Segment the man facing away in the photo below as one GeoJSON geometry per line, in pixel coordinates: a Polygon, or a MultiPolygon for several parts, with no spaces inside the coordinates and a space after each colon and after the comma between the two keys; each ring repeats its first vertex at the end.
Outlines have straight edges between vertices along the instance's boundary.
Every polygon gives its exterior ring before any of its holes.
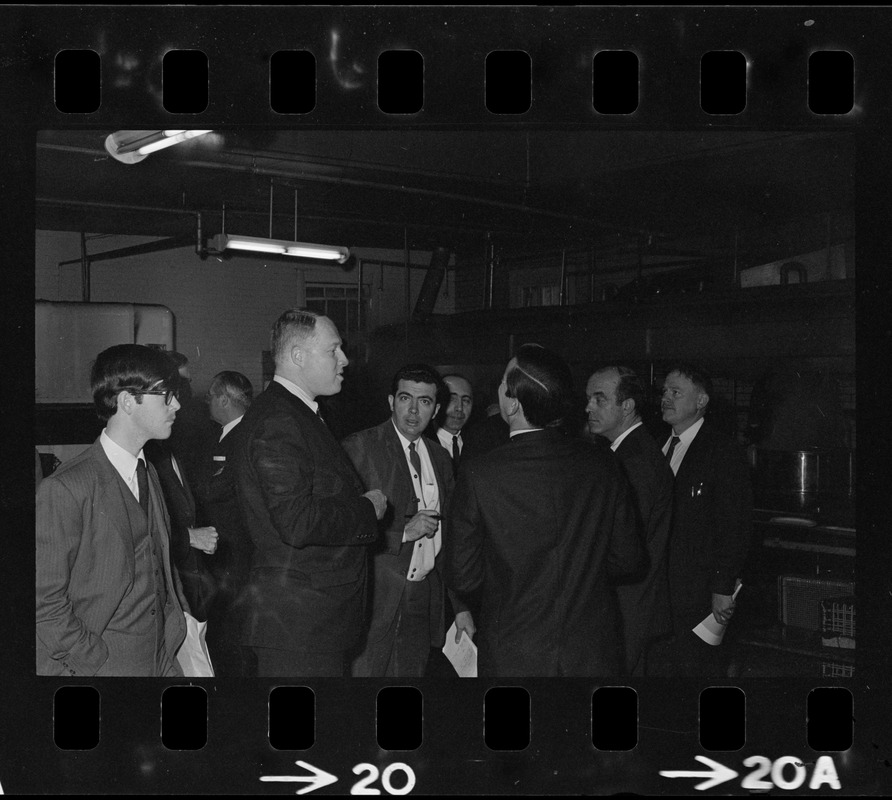
{"type": "Polygon", "coordinates": [[[664,381],[661,405],[663,418],[673,429],[662,450],[675,474],[673,515],[669,554],[668,571],[674,639],[655,648],[652,674],[695,677],[720,675],[720,649],[705,643],[691,631],[711,611],[717,623],[728,624],[736,606],[732,596],[751,543],[753,498],[748,466],[742,450],[733,440],[714,429],[704,417],[712,394],[712,383],[707,373],[696,365],[680,364],[670,369],[664,381]]]}
{"type": "Polygon", "coordinates": [[[376,488],[365,492],[350,460],[318,413],[317,397],[339,393],[347,361],[338,331],[331,319],[299,308],[283,312],[272,329],[271,346],[276,375],[265,391],[256,398],[237,427],[234,456],[236,488],[243,520],[255,547],[245,598],[246,619],[241,640],[260,677],[337,677],[345,674],[347,653],[361,642],[367,576],[368,546],[377,540],[377,523],[386,509],[386,497],[376,488]]]}
{"type": "Polygon", "coordinates": [[[607,366],[590,375],[586,388],[589,432],[605,437],[616,455],[629,482],[648,557],[648,572],[632,582],[623,582],[616,586],[623,626],[627,673],[636,676],[645,675],[645,656],[648,643],[670,632],[671,627],[666,569],[672,508],[674,476],[665,457],[642,422],[641,413],[644,401],[644,387],[634,371],[626,366],[607,366]]]}
{"type": "Polygon", "coordinates": [[[510,441],[467,463],[459,477],[449,514],[452,525],[446,547],[446,584],[473,608],[479,594],[478,647],[478,674],[482,677],[526,676],[537,677],[619,675],[622,671],[622,648],[618,627],[618,608],[609,576],[634,573],[644,556],[625,480],[613,455],[584,440],[566,435],[557,428],[573,403],[571,371],[558,355],[537,345],[524,345],[509,362],[499,388],[500,411],[510,428],[510,441]]]}
{"type": "MultiPolygon", "coordinates": [[[[448,519],[445,515],[453,489],[452,463],[447,452],[438,444],[421,436],[438,410],[437,396],[441,385],[439,373],[425,364],[411,364],[400,369],[393,377],[389,399],[392,417],[380,425],[351,435],[342,443],[366,486],[380,486],[389,499],[387,512],[382,520],[383,540],[373,557],[372,599],[369,631],[365,647],[353,663],[354,677],[423,677],[431,649],[441,647],[444,640],[444,589],[441,577],[443,540],[448,536],[448,519]]],[[[456,617],[456,626],[474,636],[473,623],[469,613],[461,607],[456,617]]]]}
{"type": "Polygon", "coordinates": [[[186,635],[184,611],[189,609],[171,565],[168,518],[154,466],[146,464],[142,448],[150,439],[167,439],[179,406],[176,396],[178,381],[177,370],[163,352],[129,343],[109,348],[97,355],[90,376],[95,407],[107,426],[93,445],[43,480],[37,494],[36,559],[37,673],[43,675],[162,677],[183,675],[175,656],[186,635]]]}
{"type": "Polygon", "coordinates": [[[217,593],[211,605],[207,633],[207,638],[216,674],[221,677],[240,676],[244,670],[239,638],[241,620],[236,600],[247,581],[253,544],[243,524],[237,498],[234,471],[232,463],[236,429],[253,399],[253,387],[246,375],[226,369],[214,376],[205,397],[211,418],[219,427],[203,452],[200,484],[198,490],[199,513],[204,521],[215,528],[219,535],[217,551],[207,562],[217,584],[217,593]]]}

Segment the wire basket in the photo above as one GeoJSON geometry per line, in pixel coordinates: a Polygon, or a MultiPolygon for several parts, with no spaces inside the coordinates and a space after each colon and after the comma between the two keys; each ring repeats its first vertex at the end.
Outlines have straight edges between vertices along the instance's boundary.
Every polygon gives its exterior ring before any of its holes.
{"type": "Polygon", "coordinates": [[[845,596],[826,598],[821,600],[822,621],[822,641],[825,646],[853,649],[855,645],[855,598],[849,595],[845,596]]]}
{"type": "Polygon", "coordinates": [[[780,575],[778,579],[778,606],[780,622],[785,625],[816,631],[823,631],[821,601],[828,598],[852,595],[855,589],[853,581],[835,581],[780,575]]]}

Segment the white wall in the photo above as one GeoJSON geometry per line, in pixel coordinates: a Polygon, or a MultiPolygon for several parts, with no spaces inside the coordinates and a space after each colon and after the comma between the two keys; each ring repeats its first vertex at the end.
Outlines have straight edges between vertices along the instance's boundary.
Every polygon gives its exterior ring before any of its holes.
{"type": "MultiPolygon", "coordinates": [[[[357,269],[348,272],[339,266],[307,266],[235,256],[222,262],[212,256],[203,262],[191,247],[91,263],[90,301],[161,304],[170,308],[175,318],[175,348],[189,357],[195,392],[204,392],[214,374],[226,368],[244,373],[257,388],[261,386],[262,368],[261,353],[268,348],[269,328],[282,311],[303,301],[300,274],[309,282],[357,284],[357,269]]],[[[80,233],[38,231],[36,237],[35,298],[54,301],[78,301],[82,300],[81,264],[59,266],[59,262],[80,258],[80,233]]],[[[369,328],[405,320],[405,268],[383,267],[371,266],[365,266],[363,278],[371,303],[369,328]]],[[[110,236],[88,239],[87,252],[93,254],[151,241],[148,237],[110,236]]],[[[454,279],[450,269],[439,296],[434,313],[453,313],[454,279]]],[[[404,252],[356,248],[357,258],[402,262],[404,252]]],[[[410,279],[411,311],[417,298],[426,272],[413,268],[410,279]]],[[[430,252],[412,251],[410,261],[427,266],[430,252]]]]}

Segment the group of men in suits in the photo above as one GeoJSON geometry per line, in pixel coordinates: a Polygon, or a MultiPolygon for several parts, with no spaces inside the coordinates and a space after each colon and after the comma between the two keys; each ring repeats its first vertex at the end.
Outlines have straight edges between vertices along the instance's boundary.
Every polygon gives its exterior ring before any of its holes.
{"type": "Polygon", "coordinates": [[[207,397],[212,417],[222,425],[209,480],[201,482],[200,505],[214,510],[200,536],[193,536],[195,503],[170,451],[164,448],[177,410],[178,372],[163,353],[130,344],[101,352],[92,373],[94,400],[108,427],[93,446],[41,483],[38,496],[38,670],[39,674],[179,675],[175,654],[185,635],[184,611],[209,617],[224,674],[266,677],[422,677],[452,622],[457,633],[477,640],[480,676],[609,676],[623,674],[707,674],[710,655],[690,630],[709,608],[725,624],[735,608],[732,593],[748,545],[750,500],[745,463],[733,444],[702,422],[711,389],[707,376],[683,365],[667,376],[661,408],[674,433],[661,451],[640,421],[644,390],[631,369],[610,366],[595,373],[587,383],[589,430],[610,442],[609,450],[563,429],[575,401],[570,367],[556,354],[538,345],[523,345],[508,363],[497,393],[505,443],[472,458],[462,435],[474,401],[469,380],[419,364],[406,365],[392,378],[387,421],[338,441],[322,417],[317,398],[339,393],[348,363],[336,325],[325,316],[294,308],[280,315],[271,332],[275,377],[255,400],[234,372],[217,375],[207,397]],[[230,551],[212,572],[224,599],[205,610],[185,568],[170,569],[172,528],[194,549],[230,551]],[[439,430],[431,425],[442,407],[439,430]]]}
{"type": "Polygon", "coordinates": [[[644,536],[649,561],[645,577],[617,585],[626,651],[626,667],[629,674],[671,677],[698,677],[722,674],[721,651],[700,639],[692,630],[711,611],[718,623],[727,625],[735,608],[733,594],[749,549],[752,525],[752,489],[744,454],[734,441],[716,430],[704,419],[713,390],[709,376],[697,366],[683,363],[670,367],[663,385],[661,403],[662,419],[671,426],[671,435],[660,449],[642,422],[645,388],[633,369],[613,365],[594,372],[587,384],[589,431],[609,441],[631,486],[639,527],[644,536]]]}

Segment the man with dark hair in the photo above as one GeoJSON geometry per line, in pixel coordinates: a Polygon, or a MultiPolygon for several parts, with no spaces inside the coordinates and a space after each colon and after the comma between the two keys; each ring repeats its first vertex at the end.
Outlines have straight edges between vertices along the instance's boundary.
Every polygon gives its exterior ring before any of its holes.
{"type": "Polygon", "coordinates": [[[199,513],[203,521],[215,528],[219,535],[216,554],[207,560],[207,565],[216,581],[217,593],[211,605],[208,619],[207,640],[217,677],[243,676],[244,669],[239,639],[241,624],[238,595],[247,582],[253,545],[241,518],[232,463],[236,429],[253,399],[253,387],[249,379],[239,372],[226,370],[215,375],[205,397],[212,420],[220,426],[203,452],[203,466],[198,493],[199,513]]]}
{"type": "Polygon", "coordinates": [[[337,677],[345,675],[347,653],[361,643],[367,576],[367,547],[378,539],[377,521],[386,510],[386,498],[377,487],[365,492],[352,464],[318,412],[317,397],[339,393],[347,363],[338,329],[329,318],[299,308],[283,312],[272,329],[271,346],[276,372],[267,389],[254,400],[237,427],[233,460],[237,493],[242,517],[255,547],[245,598],[246,619],[242,636],[247,657],[255,659],[258,677],[337,677]]]}
{"type": "Polygon", "coordinates": [[[647,644],[671,630],[666,569],[673,496],[673,475],[665,458],[642,422],[641,415],[644,403],[644,388],[636,373],[630,367],[608,365],[592,374],[587,383],[589,429],[591,433],[605,437],[616,455],[630,484],[639,524],[648,554],[648,571],[631,582],[622,582],[616,587],[623,626],[627,673],[636,676],[644,675],[647,644]]]}
{"type": "Polygon", "coordinates": [[[732,596],[750,545],[753,501],[748,466],[742,450],[733,440],[713,429],[704,418],[712,391],[712,381],[703,369],[690,364],[678,364],[670,368],[664,381],[661,405],[663,420],[671,426],[672,434],[662,449],[675,475],[673,514],[668,570],[674,639],[654,651],[654,674],[697,677],[720,674],[718,649],[703,642],[692,630],[711,610],[717,623],[728,624],[736,606],[732,596]]]}
{"type": "Polygon", "coordinates": [[[446,547],[446,584],[473,608],[479,598],[478,673],[486,677],[610,676],[622,673],[622,645],[619,637],[617,601],[608,577],[632,574],[644,556],[625,480],[613,455],[581,439],[564,434],[559,426],[573,399],[571,373],[566,363],[556,354],[539,346],[524,345],[508,363],[499,389],[500,411],[510,428],[511,441],[469,462],[460,474],[449,513],[452,525],[446,547]]]}
{"type": "Polygon", "coordinates": [[[98,355],[90,373],[95,406],[106,427],[95,443],[42,481],[37,494],[36,556],[37,592],[37,673],[43,675],[86,676],[182,676],[175,656],[186,635],[185,610],[190,610],[170,565],[168,518],[155,469],[144,460],[143,447],[149,440],[168,438],[179,405],[176,395],[178,383],[177,369],[163,352],[129,343],[109,348],[98,355]]]}
{"type": "Polygon", "coordinates": [[[442,446],[452,456],[453,476],[457,476],[466,443],[462,435],[462,431],[468,420],[473,409],[473,390],[469,380],[460,374],[449,374],[442,377],[442,382],[445,386],[444,396],[448,394],[448,400],[439,421],[439,426],[433,434],[442,446]]]}
{"type": "MultiPolygon", "coordinates": [[[[392,416],[382,424],[349,436],[342,443],[366,486],[380,486],[389,499],[387,512],[380,523],[385,535],[373,556],[374,571],[369,633],[363,650],[352,664],[354,677],[423,677],[431,649],[441,647],[445,638],[444,589],[440,573],[442,544],[448,535],[448,520],[445,516],[453,486],[450,456],[439,444],[421,436],[439,409],[437,398],[442,379],[434,369],[424,364],[410,364],[397,371],[393,378],[389,400],[392,416]]],[[[462,606],[456,615],[457,627],[472,636],[474,632],[471,616],[462,606]]]]}

